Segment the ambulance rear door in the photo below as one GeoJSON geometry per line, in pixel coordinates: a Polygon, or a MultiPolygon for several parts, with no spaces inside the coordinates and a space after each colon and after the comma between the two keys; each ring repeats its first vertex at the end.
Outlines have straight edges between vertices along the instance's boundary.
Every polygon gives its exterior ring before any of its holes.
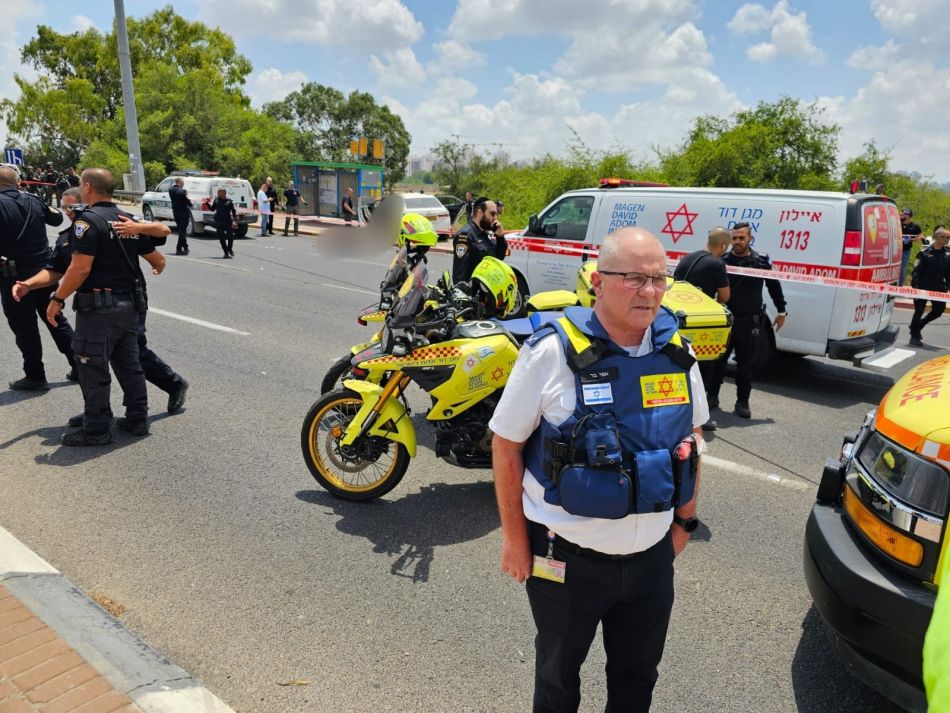
{"type": "MultiPolygon", "coordinates": [[[[896,284],[900,271],[901,229],[898,211],[894,203],[879,196],[854,196],[849,199],[844,248],[839,276],[844,279],[881,284],[896,284]]],[[[855,339],[872,336],[889,327],[895,298],[874,292],[842,288],[837,290],[829,340],[855,339]]]]}
{"type": "Polygon", "coordinates": [[[596,221],[591,218],[597,214],[602,200],[601,192],[595,190],[588,192],[572,192],[561,197],[545,209],[522,235],[509,240],[510,257],[509,262],[526,276],[531,293],[562,289],[573,290],[576,285],[578,267],[587,259],[596,257],[588,252],[596,247],[593,229],[596,221]]]}

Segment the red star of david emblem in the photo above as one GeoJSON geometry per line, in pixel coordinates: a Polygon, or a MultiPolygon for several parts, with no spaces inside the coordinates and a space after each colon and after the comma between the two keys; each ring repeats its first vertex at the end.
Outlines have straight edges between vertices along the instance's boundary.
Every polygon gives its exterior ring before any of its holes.
{"type": "Polygon", "coordinates": [[[491,377],[493,381],[497,381],[501,379],[504,375],[504,370],[500,367],[496,367],[492,372],[491,377]]]}
{"type": "Polygon", "coordinates": [[[666,211],[667,222],[664,228],[660,232],[671,236],[675,245],[680,238],[685,235],[694,236],[693,223],[699,213],[689,211],[684,202],[676,211],[666,211]],[[681,218],[686,221],[681,229],[674,227],[673,222],[681,218]]]}
{"type": "Polygon", "coordinates": [[[668,378],[664,377],[657,382],[658,388],[661,394],[665,397],[669,396],[673,391],[674,389],[672,381],[668,378]]]}

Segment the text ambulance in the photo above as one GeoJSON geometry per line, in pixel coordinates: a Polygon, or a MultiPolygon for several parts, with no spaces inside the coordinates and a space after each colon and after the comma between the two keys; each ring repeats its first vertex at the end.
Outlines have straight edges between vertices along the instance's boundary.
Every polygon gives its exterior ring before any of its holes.
{"type": "MultiPolygon", "coordinates": [[[[901,232],[898,212],[892,200],[880,195],[778,190],[687,188],[622,185],[632,183],[610,179],[601,182],[603,187],[566,192],[530,220],[527,231],[508,235],[509,263],[518,273],[522,291],[530,293],[573,285],[580,262],[595,256],[601,240],[610,232],[625,227],[645,227],[662,241],[671,260],[705,247],[708,230],[720,225],[729,228],[739,222],[749,222],[754,238],[753,249],[770,255],[774,270],[876,283],[896,283],[900,268],[901,232]]],[[[897,327],[890,326],[894,298],[876,293],[821,285],[783,282],[789,317],[778,335],[763,329],[761,348],[858,361],[889,348],[897,336],[897,327]]],[[[775,309],[767,299],[770,322],[775,309]]]]}

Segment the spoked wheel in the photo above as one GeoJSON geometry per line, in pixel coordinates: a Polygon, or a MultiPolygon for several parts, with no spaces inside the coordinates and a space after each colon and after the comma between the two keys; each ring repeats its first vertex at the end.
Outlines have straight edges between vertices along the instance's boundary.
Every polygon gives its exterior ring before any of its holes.
{"type": "Polygon", "coordinates": [[[407,471],[410,457],[404,445],[373,435],[350,446],[343,446],[340,442],[347,427],[361,407],[362,401],[356,393],[346,390],[337,390],[326,394],[311,407],[304,421],[301,433],[301,445],[305,461],[315,479],[326,489],[336,496],[350,500],[367,500],[383,496],[398,484],[407,471]]]}
{"type": "Polygon", "coordinates": [[[348,354],[336,361],[330,368],[324,377],[321,386],[321,394],[326,394],[331,391],[343,388],[343,381],[351,377],[351,365],[352,355],[348,354]]]}

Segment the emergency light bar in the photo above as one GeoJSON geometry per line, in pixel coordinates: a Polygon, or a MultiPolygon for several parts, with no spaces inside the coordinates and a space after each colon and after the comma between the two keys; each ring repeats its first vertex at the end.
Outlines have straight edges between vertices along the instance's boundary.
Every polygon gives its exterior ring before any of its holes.
{"type": "Polygon", "coordinates": [[[667,183],[632,180],[615,177],[608,177],[599,179],[599,187],[603,189],[609,189],[623,187],[669,187],[667,183]]]}

